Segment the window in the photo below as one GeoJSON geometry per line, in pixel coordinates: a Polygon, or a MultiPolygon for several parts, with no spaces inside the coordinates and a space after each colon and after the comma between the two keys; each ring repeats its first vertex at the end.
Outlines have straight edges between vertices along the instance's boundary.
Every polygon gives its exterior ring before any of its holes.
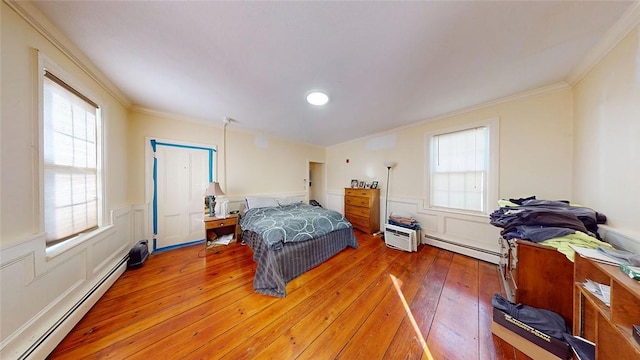
{"type": "Polygon", "coordinates": [[[48,245],[52,245],[66,239],[76,236],[81,233],[96,229],[98,225],[98,123],[99,108],[96,104],[50,72],[45,70],[43,81],[43,140],[44,228],[48,245]]]}
{"type": "MultiPolygon", "coordinates": [[[[430,207],[451,209],[485,213],[487,209],[487,203],[491,197],[489,193],[494,194],[497,182],[494,175],[497,162],[497,153],[492,157],[492,148],[498,149],[492,142],[497,143],[497,136],[491,136],[492,125],[485,122],[476,126],[437,133],[429,135],[429,172],[429,201],[430,207]]],[[[497,124],[493,127],[497,128],[497,124]]]]}

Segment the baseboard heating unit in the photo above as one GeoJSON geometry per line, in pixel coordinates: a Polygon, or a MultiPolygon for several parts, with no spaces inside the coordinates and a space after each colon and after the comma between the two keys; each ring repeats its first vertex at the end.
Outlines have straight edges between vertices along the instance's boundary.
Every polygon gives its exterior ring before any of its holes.
{"type": "Polygon", "coordinates": [[[413,252],[417,251],[417,246],[420,240],[420,230],[414,230],[394,225],[386,224],[385,227],[384,239],[387,246],[392,248],[409,252],[413,252]]]}

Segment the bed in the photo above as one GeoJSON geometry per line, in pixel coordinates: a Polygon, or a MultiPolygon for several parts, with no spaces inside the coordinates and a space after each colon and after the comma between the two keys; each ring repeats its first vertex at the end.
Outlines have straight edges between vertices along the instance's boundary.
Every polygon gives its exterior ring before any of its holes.
{"type": "Polygon", "coordinates": [[[280,297],[286,297],[286,284],[293,279],[327,260],[347,247],[357,248],[358,244],[351,224],[338,212],[298,202],[294,203],[270,202],[265,206],[264,202],[252,205],[248,197],[247,202],[247,210],[241,218],[242,242],[251,247],[257,267],[253,285],[256,293],[280,297]]]}

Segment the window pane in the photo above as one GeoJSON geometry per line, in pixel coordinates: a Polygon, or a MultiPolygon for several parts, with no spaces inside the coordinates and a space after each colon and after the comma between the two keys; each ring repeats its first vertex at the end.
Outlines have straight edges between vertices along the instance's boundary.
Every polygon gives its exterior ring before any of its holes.
{"type": "Polygon", "coordinates": [[[75,138],[73,141],[73,158],[74,156],[73,166],[78,167],[87,167],[87,144],[85,140],[75,138]]]}
{"type": "Polygon", "coordinates": [[[87,202],[86,181],[86,176],[83,174],[77,174],[72,176],[72,195],[74,204],[83,203],[87,202]]]}
{"type": "Polygon", "coordinates": [[[88,144],[87,149],[87,160],[86,158],[87,163],[86,164],[87,168],[92,169],[97,169],[97,153],[96,144],[94,143],[92,144],[88,144]]]}
{"type": "Polygon", "coordinates": [[[96,108],[75,93],[67,86],[63,86],[45,75],[43,94],[43,124],[44,194],[45,229],[48,242],[70,237],[97,226],[97,163],[96,108]]]}
{"type": "Polygon", "coordinates": [[[45,188],[45,192],[48,190],[53,193],[53,203],[48,205],[54,208],[57,208],[69,206],[73,203],[72,199],[71,178],[71,174],[61,173],[56,173],[54,177],[54,182],[49,186],[45,188]]]}
{"type": "Polygon", "coordinates": [[[488,169],[488,127],[483,127],[471,129],[433,136],[431,143],[431,201],[432,206],[478,211],[484,211],[484,199],[487,191],[486,176],[488,169]]]}
{"type": "Polygon", "coordinates": [[[86,131],[86,113],[79,105],[73,105],[73,116],[72,120],[73,124],[73,136],[79,139],[86,139],[87,132],[86,131]]]}
{"type": "MultiPolygon", "coordinates": [[[[71,105],[68,100],[64,98],[57,93],[53,93],[53,102],[51,112],[53,119],[53,127],[54,131],[69,135],[73,134],[72,133],[71,110],[71,105]]],[[[50,90],[55,92],[55,87],[50,90]]]]}

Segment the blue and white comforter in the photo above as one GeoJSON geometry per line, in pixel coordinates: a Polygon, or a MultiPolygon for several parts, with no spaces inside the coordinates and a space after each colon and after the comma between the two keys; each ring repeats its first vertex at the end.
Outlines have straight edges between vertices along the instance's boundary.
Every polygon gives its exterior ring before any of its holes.
{"type": "Polygon", "coordinates": [[[281,248],[285,242],[301,242],[327,234],[338,229],[351,228],[351,223],[341,214],[335,211],[305,204],[299,203],[289,205],[249,209],[241,219],[240,224],[243,231],[252,231],[261,235],[270,250],[275,250],[281,248]]]}

